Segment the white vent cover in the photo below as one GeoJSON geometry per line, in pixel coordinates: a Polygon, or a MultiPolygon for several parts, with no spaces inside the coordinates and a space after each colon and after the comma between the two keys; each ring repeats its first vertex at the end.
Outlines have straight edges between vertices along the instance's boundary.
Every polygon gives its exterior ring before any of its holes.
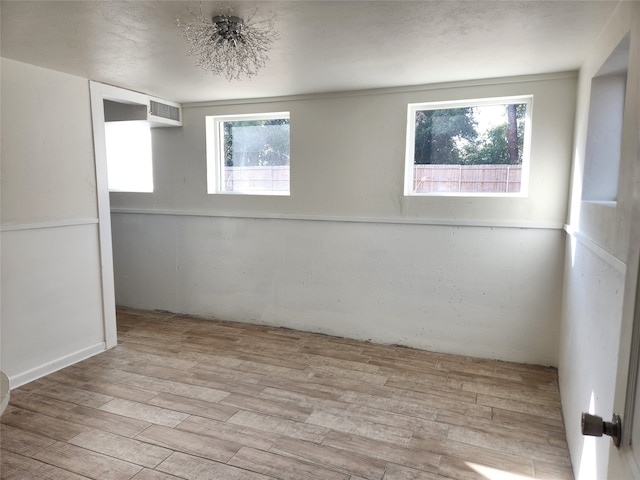
{"type": "Polygon", "coordinates": [[[159,117],[167,119],[176,121],[180,122],[180,108],[155,101],[150,99],[150,114],[159,117]]]}

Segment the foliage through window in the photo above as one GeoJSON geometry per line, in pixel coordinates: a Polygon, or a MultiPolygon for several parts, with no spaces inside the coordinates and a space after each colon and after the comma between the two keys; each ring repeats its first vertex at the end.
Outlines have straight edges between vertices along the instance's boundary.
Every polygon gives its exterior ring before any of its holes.
{"type": "Polygon", "coordinates": [[[407,143],[407,156],[405,178],[405,195],[431,194],[516,195],[526,194],[531,104],[531,96],[492,99],[416,104],[409,104],[407,143]]]}
{"type": "Polygon", "coordinates": [[[216,193],[265,194],[270,195],[288,195],[290,190],[290,137],[289,112],[277,113],[207,117],[207,151],[208,173],[208,193],[216,193]]]}

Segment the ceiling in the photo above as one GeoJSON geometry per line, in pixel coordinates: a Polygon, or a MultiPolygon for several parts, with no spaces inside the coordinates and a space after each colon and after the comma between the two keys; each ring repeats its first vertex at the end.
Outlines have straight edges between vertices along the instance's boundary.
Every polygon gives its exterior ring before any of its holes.
{"type": "Polygon", "coordinates": [[[202,2],[160,0],[154,1],[1,1],[1,56],[185,103],[200,101],[266,97],[423,84],[564,71],[578,69],[618,4],[614,1],[561,0],[463,1],[373,1],[325,0],[202,2]],[[195,67],[195,58],[186,55],[188,48],[176,25],[176,19],[187,19],[201,8],[206,17],[222,12],[223,5],[231,5],[234,15],[245,16],[253,13],[256,20],[272,16],[280,38],[272,47],[269,64],[252,79],[230,82],[195,67]]]}

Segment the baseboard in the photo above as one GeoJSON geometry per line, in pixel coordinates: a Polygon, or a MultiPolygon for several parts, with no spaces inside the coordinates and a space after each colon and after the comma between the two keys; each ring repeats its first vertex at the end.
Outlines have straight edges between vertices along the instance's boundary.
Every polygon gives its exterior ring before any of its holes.
{"type": "Polygon", "coordinates": [[[106,350],[106,345],[104,341],[100,343],[90,346],[34,368],[24,372],[9,377],[9,383],[11,390],[66,367],[93,356],[106,350]]]}

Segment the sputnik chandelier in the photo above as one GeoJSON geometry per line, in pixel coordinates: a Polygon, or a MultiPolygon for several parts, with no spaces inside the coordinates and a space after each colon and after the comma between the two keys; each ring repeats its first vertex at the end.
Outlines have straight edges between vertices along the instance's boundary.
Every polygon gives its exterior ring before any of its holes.
{"type": "Polygon", "coordinates": [[[201,6],[199,15],[191,12],[192,18],[188,21],[177,20],[178,26],[189,45],[188,55],[197,57],[197,65],[215,75],[226,77],[227,81],[238,80],[244,77],[249,78],[256,75],[260,69],[266,65],[270,46],[279,37],[274,30],[272,17],[255,23],[252,15],[245,19],[229,14],[214,15],[210,20],[203,15],[201,6]]]}

